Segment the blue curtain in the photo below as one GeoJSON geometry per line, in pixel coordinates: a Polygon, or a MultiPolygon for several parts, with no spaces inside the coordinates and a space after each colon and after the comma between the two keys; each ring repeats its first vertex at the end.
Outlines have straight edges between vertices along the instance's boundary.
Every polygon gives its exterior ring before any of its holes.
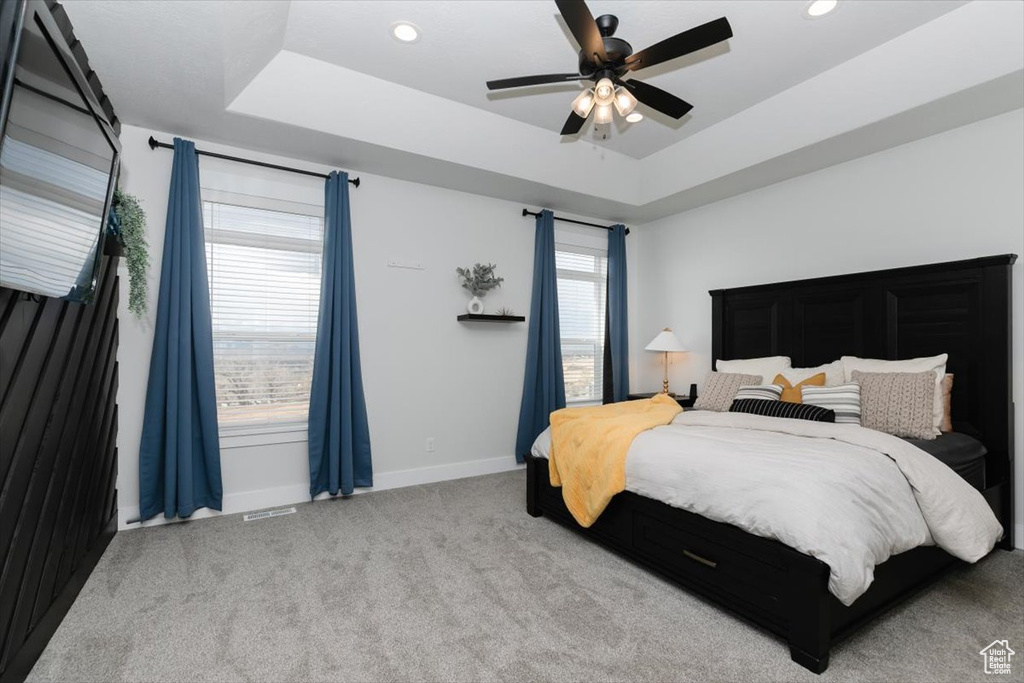
{"type": "Polygon", "coordinates": [[[311,498],[322,492],[351,494],[355,487],[372,487],[372,469],[370,439],[360,366],[348,182],[348,174],[333,171],[325,183],[325,225],[321,292],[308,421],[308,446],[311,498]]]}
{"type": "Polygon", "coordinates": [[[607,368],[605,374],[606,384],[609,379],[612,387],[606,387],[605,397],[613,402],[626,401],[629,393],[628,356],[627,283],[626,247],[625,241],[626,233],[625,226],[618,224],[610,228],[607,255],[607,292],[605,348],[605,361],[607,368]]]}
{"type": "Polygon", "coordinates": [[[140,518],[146,520],[162,511],[166,517],[187,517],[202,506],[221,510],[222,488],[213,360],[212,330],[198,164],[194,143],[176,137],[167,211],[159,295],[139,457],[140,518]]]}
{"type": "Polygon", "coordinates": [[[523,462],[535,439],[549,424],[550,413],[566,406],[560,339],[553,212],[543,209],[536,220],[534,270],[525,377],[520,412],[515,454],[518,462],[523,462]]]}

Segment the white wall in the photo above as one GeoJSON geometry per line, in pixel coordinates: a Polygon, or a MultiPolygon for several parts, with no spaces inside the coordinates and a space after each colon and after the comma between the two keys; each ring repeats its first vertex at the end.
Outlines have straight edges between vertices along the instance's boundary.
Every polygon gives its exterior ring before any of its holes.
{"type": "MultiPolygon", "coordinates": [[[[1024,111],[1016,111],[634,228],[629,238],[631,387],[635,391],[655,391],[661,383],[660,356],[641,349],[662,327],[671,326],[692,352],[675,359],[669,376],[676,391],[702,379],[710,364],[710,289],[917,264],[1010,252],[1024,254],[1024,111]]],[[[455,321],[467,301],[454,276],[454,266],[491,260],[507,282],[484,301],[490,310],[503,305],[528,314],[532,270],[533,222],[520,216],[521,204],[350,171],[365,181],[351,196],[363,372],[374,453],[375,484],[383,488],[514,468],[513,449],[525,358],[526,324],[466,326],[455,321]],[[420,261],[423,271],[387,268],[387,259],[420,261]],[[436,453],[425,453],[425,438],[436,438],[436,453]]],[[[121,524],[137,515],[138,447],[149,362],[171,160],[169,150],[151,151],[144,143],[151,133],[168,142],[172,134],[125,126],[122,188],[140,197],[148,213],[148,233],[152,258],[150,317],[139,322],[127,310],[127,274],[122,267],[120,324],[119,453],[118,486],[121,524]]],[[[226,513],[306,500],[309,480],[304,440],[271,445],[224,448],[222,458],[226,513]]],[[[322,203],[321,181],[204,158],[200,163],[203,186],[318,205],[322,203]]],[[[1022,260],[1014,268],[1014,395],[1016,403],[1017,546],[1023,546],[1021,516],[1024,511],[1022,412],[1022,260]]],[[[203,148],[326,171],[331,169],[300,161],[281,159],[195,140],[203,148]]]]}
{"type": "Polygon", "coordinates": [[[1024,438],[1021,433],[1024,414],[1022,355],[1024,284],[1024,110],[1018,110],[641,226],[631,245],[636,253],[637,289],[634,308],[633,389],[656,390],[661,378],[660,356],[640,350],[662,327],[671,326],[692,352],[681,356],[672,367],[669,378],[677,390],[702,380],[711,365],[711,301],[708,290],[1008,253],[1021,255],[1013,270],[1013,370],[1016,430],[1016,546],[1024,548],[1024,438]]]}
{"type": "MultiPolygon", "coordinates": [[[[534,220],[522,217],[520,204],[347,170],[361,177],[361,187],[350,190],[361,354],[377,489],[506,470],[515,467],[514,446],[524,370],[527,324],[465,324],[455,321],[469,300],[453,270],[479,261],[496,263],[505,283],[484,299],[489,312],[504,305],[528,316],[532,282],[534,220]],[[386,267],[388,259],[421,262],[423,271],[386,267]],[[425,452],[425,438],[435,437],[436,452],[425,452]]],[[[121,269],[119,425],[119,518],[122,525],[138,513],[138,450],[153,334],[172,153],[167,150],[151,151],[145,143],[151,133],[168,142],[172,134],[127,126],[122,130],[123,157],[122,188],[139,197],[148,215],[147,233],[152,261],[150,315],[140,322],[127,309],[127,271],[121,269]]],[[[307,443],[295,440],[277,444],[222,448],[225,513],[308,500],[307,443]]],[[[202,186],[323,207],[323,181],[204,157],[199,166],[202,186]]],[[[196,140],[197,147],[327,172],[332,169],[305,162],[271,157],[196,140]]],[[[254,441],[250,439],[221,439],[224,446],[254,441]]]]}

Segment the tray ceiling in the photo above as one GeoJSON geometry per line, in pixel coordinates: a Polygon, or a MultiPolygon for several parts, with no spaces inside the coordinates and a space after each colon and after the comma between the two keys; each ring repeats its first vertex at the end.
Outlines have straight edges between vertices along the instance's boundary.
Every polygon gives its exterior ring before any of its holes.
{"type": "Polygon", "coordinates": [[[640,124],[615,123],[608,140],[594,140],[589,123],[576,139],[557,135],[579,85],[543,86],[489,94],[486,79],[574,70],[577,47],[549,0],[338,2],[300,0],[157,2],[88,1],[66,3],[67,11],[107,91],[126,123],[274,153],[616,219],[641,219],[692,206],[872,151],[936,132],[936,125],[958,125],[1021,105],[1021,3],[949,0],[842,0],[837,11],[816,21],[804,17],[805,0],[641,1],[591,0],[593,14],[614,13],[621,19],[617,34],[639,50],[678,31],[727,15],[735,34],[729,42],[639,73],[643,80],[681,96],[696,107],[678,123],[645,109],[640,124]],[[391,38],[390,25],[399,20],[412,21],[423,31],[419,42],[404,45],[391,38]],[[859,131],[862,137],[822,149],[819,143],[859,131]],[[934,111],[921,108],[959,94],[962,100],[934,111]],[[891,119],[900,125],[886,132],[863,133],[891,119]],[[998,86],[967,96],[971,89],[998,79],[998,86]],[[746,171],[744,182],[720,184],[746,171]],[[793,155],[814,148],[813,155],[794,159],[793,155]]]}
{"type": "MultiPolygon", "coordinates": [[[[488,0],[481,2],[362,2],[348,3],[292,2],[284,44],[286,49],[550,130],[555,141],[581,83],[523,88],[489,93],[484,86],[486,80],[523,75],[575,72],[578,48],[552,1],[488,0]],[[421,28],[421,39],[413,44],[397,43],[387,29],[396,20],[409,20],[421,28]]],[[[628,40],[636,51],[680,31],[726,15],[736,36],[725,43],[638,73],[636,77],[671,92],[696,105],[692,113],[677,121],[641,106],[645,121],[629,125],[617,118],[608,140],[594,140],[591,122],[580,134],[596,144],[636,158],[643,158],[809,78],[964,4],[963,0],[863,2],[844,2],[833,15],[813,21],[804,17],[805,0],[773,2],[743,0],[671,2],[655,1],[592,0],[588,4],[594,15],[613,13],[621,20],[615,36],[628,40]]]]}

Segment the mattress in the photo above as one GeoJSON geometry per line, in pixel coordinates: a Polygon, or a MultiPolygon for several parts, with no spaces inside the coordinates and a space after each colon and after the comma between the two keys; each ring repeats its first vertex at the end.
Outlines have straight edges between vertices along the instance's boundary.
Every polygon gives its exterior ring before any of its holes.
{"type": "MultiPolygon", "coordinates": [[[[625,490],[783,544],[822,561],[830,567],[829,589],[845,606],[853,603],[873,582],[874,568],[892,556],[922,545],[936,545],[964,561],[973,562],[988,553],[1003,531],[983,496],[951,468],[906,440],[854,425],[813,422],[735,413],[688,411],[677,416],[671,424],[640,433],[630,445],[625,464],[625,490]]],[[[533,456],[548,457],[551,430],[545,430],[533,444],[533,456]]]]}
{"type": "Polygon", "coordinates": [[[985,472],[985,457],[988,451],[981,442],[965,434],[953,432],[943,434],[932,440],[904,439],[908,442],[928,453],[948,466],[980,492],[986,488],[985,472]]]}

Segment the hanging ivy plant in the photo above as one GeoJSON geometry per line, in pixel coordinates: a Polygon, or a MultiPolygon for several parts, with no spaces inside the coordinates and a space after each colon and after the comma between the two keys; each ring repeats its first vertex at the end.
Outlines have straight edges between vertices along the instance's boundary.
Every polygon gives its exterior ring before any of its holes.
{"type": "Polygon", "coordinates": [[[148,251],[148,244],[145,238],[146,214],[136,196],[125,193],[118,187],[114,194],[114,210],[119,226],[119,238],[124,247],[129,275],[129,299],[128,308],[138,318],[145,316],[148,310],[148,282],[147,275],[150,262],[148,251]]]}

